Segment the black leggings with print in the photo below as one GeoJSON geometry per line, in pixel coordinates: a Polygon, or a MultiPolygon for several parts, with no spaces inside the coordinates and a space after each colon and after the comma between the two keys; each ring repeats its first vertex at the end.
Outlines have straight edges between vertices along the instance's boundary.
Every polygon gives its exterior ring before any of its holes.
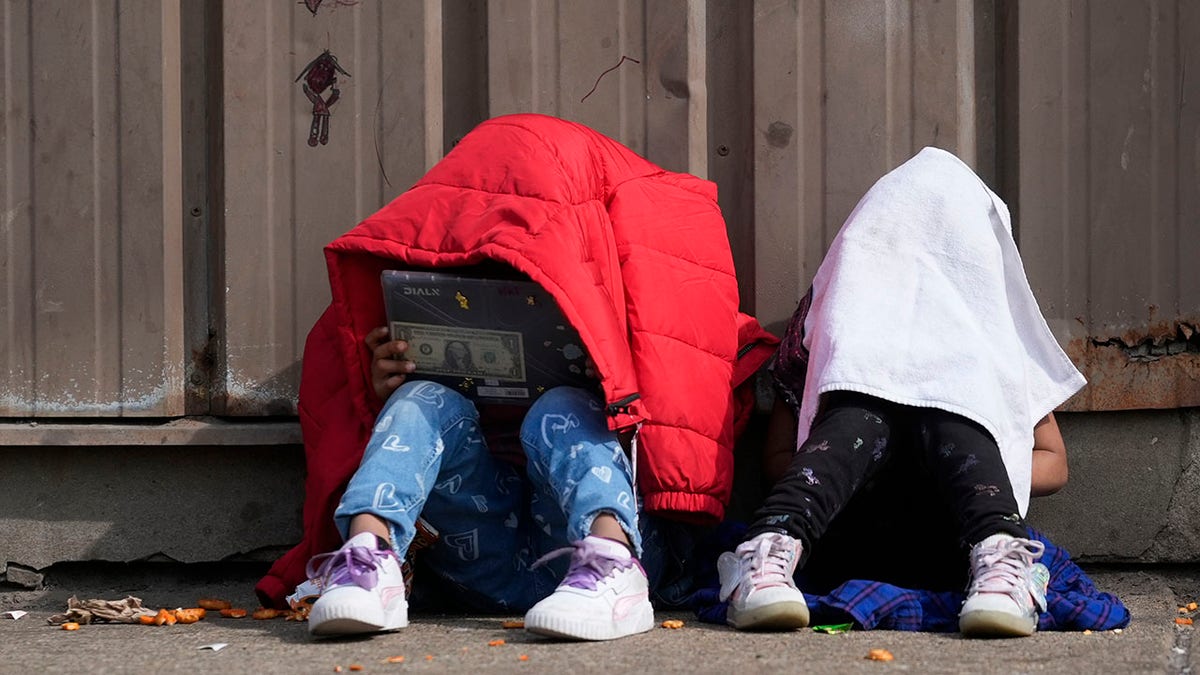
{"type": "Polygon", "coordinates": [[[912,586],[959,588],[966,575],[966,549],[996,532],[1027,537],[997,444],[985,429],[964,417],[937,409],[912,407],[853,392],[826,393],[807,440],[796,452],[788,469],[755,515],[747,537],[770,531],[783,531],[803,542],[802,565],[812,577],[829,577],[830,583],[847,578],[866,578],[912,586]]]}

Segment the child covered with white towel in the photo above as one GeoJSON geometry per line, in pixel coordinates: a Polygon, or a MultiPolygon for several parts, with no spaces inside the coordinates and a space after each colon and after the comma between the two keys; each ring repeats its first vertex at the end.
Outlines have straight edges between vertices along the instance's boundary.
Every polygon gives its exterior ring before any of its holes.
{"type": "Polygon", "coordinates": [[[727,622],[739,629],[789,629],[808,625],[809,611],[792,577],[799,566],[819,584],[821,564],[810,555],[826,545],[860,553],[839,556],[838,566],[860,565],[866,578],[902,583],[938,578],[947,586],[966,583],[967,597],[959,615],[959,629],[968,637],[1032,635],[1045,604],[1046,570],[1037,563],[1044,544],[1028,538],[1023,519],[1031,496],[1053,493],[1067,482],[1065,446],[1051,411],[1086,383],[1049,331],[1026,280],[1004,203],[957,156],[928,147],[877,182],[858,204],[836,237],[783,339],[772,370],[781,396],[772,427],[795,429],[794,441],[773,459],[778,479],[738,548],[720,558],[721,599],[729,602],[727,622]]]}

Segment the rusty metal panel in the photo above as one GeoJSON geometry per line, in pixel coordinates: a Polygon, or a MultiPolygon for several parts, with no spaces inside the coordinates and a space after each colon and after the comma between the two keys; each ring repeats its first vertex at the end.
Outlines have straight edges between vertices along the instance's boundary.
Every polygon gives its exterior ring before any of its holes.
{"type": "Polygon", "coordinates": [[[218,300],[223,315],[224,349],[218,359],[213,411],[234,415],[290,414],[294,409],[304,337],[330,299],[322,247],[406,189],[443,155],[441,0],[382,0],[351,3],[324,2],[313,15],[300,3],[230,0],[224,4],[224,135],[223,294],[218,300]],[[339,100],[330,107],[328,144],[307,145],[314,107],[296,79],[308,63],[328,49],[348,75],[338,75],[339,100]]]}
{"type": "Polygon", "coordinates": [[[0,299],[0,363],[0,416],[163,416],[183,413],[183,315],[180,88],[180,9],[178,0],[116,0],[91,2],[11,0],[3,4],[3,183],[0,264],[6,289],[0,299]]]}
{"type": "Polygon", "coordinates": [[[1200,406],[1200,272],[1195,263],[1200,257],[1196,225],[1200,218],[1200,55],[1193,47],[1200,30],[1200,8],[1194,2],[1108,2],[1021,3],[1018,9],[1018,107],[1015,122],[1019,139],[1017,220],[1020,244],[1029,277],[1050,324],[1090,384],[1066,405],[1071,411],[1200,406]]]}
{"type": "Polygon", "coordinates": [[[788,0],[758,0],[754,5],[755,251],[756,316],[770,329],[780,332],[810,282],[833,236],[860,197],[876,179],[928,144],[955,152],[989,180],[994,174],[993,148],[986,136],[994,129],[994,114],[978,87],[994,79],[995,61],[991,33],[990,3],[962,0],[939,2],[932,0],[840,0],[836,2],[792,2],[788,0]]]}

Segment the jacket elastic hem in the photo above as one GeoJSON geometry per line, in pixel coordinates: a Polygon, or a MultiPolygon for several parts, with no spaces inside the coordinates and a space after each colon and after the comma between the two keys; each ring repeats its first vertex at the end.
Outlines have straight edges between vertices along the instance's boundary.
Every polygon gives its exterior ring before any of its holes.
{"type": "Polygon", "coordinates": [[[724,516],[725,505],[722,501],[710,495],[687,492],[674,491],[668,492],[651,492],[644,495],[644,510],[653,515],[686,522],[704,524],[714,524],[720,522],[724,516]]]}

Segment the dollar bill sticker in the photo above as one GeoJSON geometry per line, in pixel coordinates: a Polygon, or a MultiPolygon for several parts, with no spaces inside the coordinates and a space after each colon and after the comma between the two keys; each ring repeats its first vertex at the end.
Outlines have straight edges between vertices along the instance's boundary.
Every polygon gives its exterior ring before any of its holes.
{"type": "Polygon", "coordinates": [[[416,363],[415,373],[441,376],[483,378],[519,382],[527,380],[522,335],[518,332],[478,329],[393,321],[389,324],[393,339],[401,339],[409,342],[408,357],[416,363]]]}

